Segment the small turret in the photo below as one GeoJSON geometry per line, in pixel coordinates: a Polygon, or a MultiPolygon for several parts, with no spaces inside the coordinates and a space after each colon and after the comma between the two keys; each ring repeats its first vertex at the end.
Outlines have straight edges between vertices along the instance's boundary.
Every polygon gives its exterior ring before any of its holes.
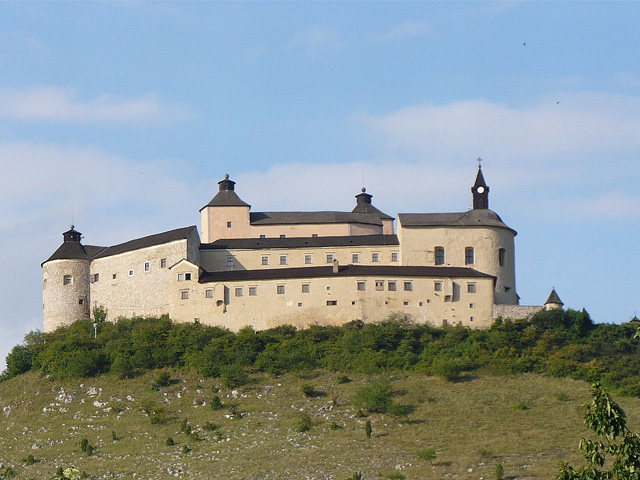
{"type": "Polygon", "coordinates": [[[554,286],[547,300],[544,305],[545,310],[550,310],[554,309],[563,308],[564,304],[561,300],[556,291],[554,286]]]}
{"type": "MultiPolygon", "coordinates": [[[[477,176],[474,185],[471,189],[473,196],[473,209],[489,209],[489,187],[487,186],[481,170],[481,166],[479,163],[477,176]]],[[[482,159],[477,159],[480,161],[482,159]]]]}
{"type": "Polygon", "coordinates": [[[394,218],[376,208],[372,203],[372,199],[373,195],[366,193],[366,188],[363,187],[360,194],[355,196],[357,202],[355,207],[352,211],[352,213],[368,213],[378,214],[383,224],[383,233],[388,234],[393,234],[393,224],[394,218]]]}
{"type": "Polygon", "coordinates": [[[242,200],[235,192],[235,182],[229,179],[229,175],[227,173],[222,181],[218,182],[219,187],[219,191],[208,204],[200,209],[201,219],[201,233],[202,243],[210,243],[221,238],[243,238],[248,236],[250,224],[250,205],[242,200]]]}

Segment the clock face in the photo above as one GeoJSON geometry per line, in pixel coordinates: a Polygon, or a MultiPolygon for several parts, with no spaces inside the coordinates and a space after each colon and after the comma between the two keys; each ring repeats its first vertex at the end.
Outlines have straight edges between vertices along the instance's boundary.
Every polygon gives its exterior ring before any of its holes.
{"type": "Polygon", "coordinates": [[[480,193],[484,193],[485,189],[484,187],[480,186],[477,188],[477,192],[480,193]]]}

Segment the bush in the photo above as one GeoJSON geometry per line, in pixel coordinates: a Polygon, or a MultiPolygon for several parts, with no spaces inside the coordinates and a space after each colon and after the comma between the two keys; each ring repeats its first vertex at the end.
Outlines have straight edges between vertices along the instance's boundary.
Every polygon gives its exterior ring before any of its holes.
{"type": "Polygon", "coordinates": [[[339,384],[343,384],[350,383],[351,381],[351,379],[346,375],[341,375],[337,377],[337,383],[339,384]]]}
{"type": "Polygon", "coordinates": [[[372,434],[372,429],[371,420],[367,420],[366,424],[365,425],[365,434],[367,438],[371,438],[372,434]]]}
{"type": "Polygon", "coordinates": [[[354,404],[366,412],[373,413],[387,413],[393,402],[392,398],[393,392],[391,382],[387,379],[383,379],[372,382],[371,384],[362,387],[357,390],[354,399],[354,404]]]}
{"type": "Polygon", "coordinates": [[[430,448],[426,448],[420,450],[416,452],[416,455],[418,459],[427,461],[431,464],[435,459],[437,455],[437,454],[435,450],[430,448]]]}
{"type": "Polygon", "coordinates": [[[219,395],[215,395],[212,399],[210,405],[212,410],[217,411],[221,410],[225,407],[219,395]]]}
{"type": "Polygon", "coordinates": [[[206,421],[203,426],[202,428],[206,431],[213,431],[217,430],[218,426],[212,422],[210,421],[206,421]]]}
{"type": "Polygon", "coordinates": [[[175,444],[175,443],[172,437],[168,437],[165,443],[166,446],[174,446],[175,444]]]}
{"type": "Polygon", "coordinates": [[[315,389],[315,387],[309,384],[304,383],[300,387],[301,391],[305,397],[309,398],[321,396],[321,392],[315,389]]]}
{"type": "Polygon", "coordinates": [[[249,382],[249,377],[243,366],[237,364],[234,364],[223,367],[221,370],[221,380],[223,384],[226,388],[236,388],[240,386],[244,385],[249,382]]]}
{"type": "Polygon", "coordinates": [[[498,463],[497,465],[496,463],[495,472],[496,480],[503,480],[504,476],[504,469],[502,464],[498,463]]]}
{"type": "Polygon", "coordinates": [[[300,433],[308,431],[314,426],[313,421],[311,417],[308,413],[304,412],[305,413],[300,413],[298,421],[296,427],[296,431],[300,433]]]}
{"type": "Polygon", "coordinates": [[[169,373],[165,371],[163,371],[157,376],[152,384],[152,389],[156,390],[162,387],[167,387],[171,385],[171,377],[169,373]]]}

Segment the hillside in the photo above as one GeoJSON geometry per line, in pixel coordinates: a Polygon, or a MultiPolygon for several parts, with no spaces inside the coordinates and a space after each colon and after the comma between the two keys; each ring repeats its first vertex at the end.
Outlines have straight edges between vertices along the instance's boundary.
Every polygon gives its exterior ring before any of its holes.
{"type": "MultiPolygon", "coordinates": [[[[457,382],[416,374],[392,374],[395,402],[415,408],[405,418],[381,414],[358,418],[353,396],[373,378],[363,374],[349,374],[350,382],[338,375],[321,372],[276,377],[254,372],[248,384],[232,390],[223,386],[219,379],[204,379],[191,371],[170,370],[171,385],[153,390],[151,386],[159,373],[151,371],[126,381],[109,374],[85,380],[53,381],[30,372],[0,383],[0,463],[12,468],[17,478],[32,479],[52,478],[58,466],[75,466],[93,479],[131,478],[320,479],[343,480],[362,470],[364,479],[382,478],[433,479],[494,479],[496,463],[503,463],[506,478],[531,479],[554,478],[560,459],[581,464],[577,449],[578,439],[588,434],[582,423],[580,405],[590,400],[588,383],[528,374],[512,376],[473,376],[457,382]],[[432,448],[438,453],[433,463],[419,458],[419,451],[432,448]],[[81,452],[81,440],[86,438],[95,450],[91,456],[81,452]],[[304,413],[312,417],[309,431],[299,432],[304,413]],[[225,406],[222,410],[211,409],[211,402],[217,393],[225,406]],[[365,434],[365,421],[371,419],[373,433],[369,440],[365,434]],[[30,454],[36,463],[24,462],[30,454]],[[167,447],[168,436],[176,443],[167,447]],[[235,411],[242,418],[230,418],[235,411]]],[[[632,429],[640,427],[640,399],[620,398],[632,429]]]]}

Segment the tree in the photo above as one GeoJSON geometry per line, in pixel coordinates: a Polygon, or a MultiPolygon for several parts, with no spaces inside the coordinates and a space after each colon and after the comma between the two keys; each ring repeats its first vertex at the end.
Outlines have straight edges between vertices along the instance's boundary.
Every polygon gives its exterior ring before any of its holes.
{"type": "Polygon", "coordinates": [[[637,433],[631,432],[627,426],[625,412],[599,384],[593,384],[591,404],[585,405],[584,424],[597,435],[598,440],[594,441],[584,438],[580,441],[579,448],[587,463],[577,470],[566,463],[562,463],[556,480],[640,480],[640,437],[637,433]],[[609,469],[605,468],[606,461],[609,469]]]}

